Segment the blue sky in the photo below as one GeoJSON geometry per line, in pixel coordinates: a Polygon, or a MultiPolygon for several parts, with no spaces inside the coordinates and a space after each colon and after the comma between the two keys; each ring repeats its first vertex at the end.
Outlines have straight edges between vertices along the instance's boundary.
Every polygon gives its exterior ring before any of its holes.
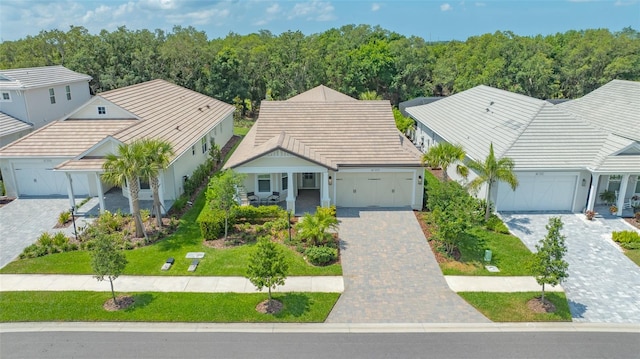
{"type": "Polygon", "coordinates": [[[11,41],[37,34],[42,30],[58,29],[67,31],[71,25],[83,26],[94,34],[103,29],[111,31],[124,24],[128,29],[170,30],[174,25],[191,26],[207,33],[209,39],[223,37],[232,32],[244,35],[265,29],[277,34],[290,30],[299,30],[307,35],[350,24],[379,25],[384,28],[408,36],[414,35],[429,40],[464,40],[471,36],[507,29],[519,35],[546,35],[573,29],[602,28],[618,31],[628,26],[640,31],[640,0],[567,0],[437,1],[367,1],[363,0],[305,1],[237,0],[222,1],[188,0],[50,0],[1,0],[0,5],[0,39],[11,41]]]}

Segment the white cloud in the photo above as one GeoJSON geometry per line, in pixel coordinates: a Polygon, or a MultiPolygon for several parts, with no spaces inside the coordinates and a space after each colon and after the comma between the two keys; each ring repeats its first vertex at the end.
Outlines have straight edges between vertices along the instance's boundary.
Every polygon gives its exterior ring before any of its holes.
{"type": "Polygon", "coordinates": [[[441,5],[440,6],[441,11],[450,11],[454,8],[448,3],[445,3],[441,5]]]}
{"type": "Polygon", "coordinates": [[[142,8],[161,10],[170,10],[175,9],[179,7],[178,1],[174,0],[140,0],[138,4],[142,8]]]}
{"type": "Polygon", "coordinates": [[[637,0],[633,0],[627,1],[618,0],[613,4],[616,6],[626,6],[633,5],[639,2],[637,0]]]}
{"type": "Polygon", "coordinates": [[[372,12],[374,12],[378,11],[381,7],[381,5],[377,3],[373,3],[371,9],[372,12]]]}
{"type": "Polygon", "coordinates": [[[292,19],[301,17],[313,21],[330,21],[335,19],[334,11],[334,7],[328,2],[319,1],[313,0],[313,1],[302,3],[297,3],[289,13],[288,19],[292,19]]]}
{"type": "Polygon", "coordinates": [[[168,15],[166,18],[169,23],[176,24],[201,25],[209,24],[211,22],[218,21],[222,20],[226,18],[230,15],[230,11],[227,9],[217,9],[214,8],[210,9],[202,10],[179,14],[173,15],[168,15]]]}
{"type": "Polygon", "coordinates": [[[280,13],[281,9],[279,5],[280,4],[275,3],[267,8],[266,11],[267,14],[271,14],[272,15],[280,13]]]}

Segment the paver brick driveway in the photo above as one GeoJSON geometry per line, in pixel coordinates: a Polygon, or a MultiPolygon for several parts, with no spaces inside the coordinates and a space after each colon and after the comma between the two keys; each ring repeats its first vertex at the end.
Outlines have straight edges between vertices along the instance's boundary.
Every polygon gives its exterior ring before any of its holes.
{"type": "Polygon", "coordinates": [[[341,255],[345,290],[327,319],[328,323],[413,323],[490,322],[486,318],[449,289],[414,214],[411,210],[396,210],[339,208],[337,213],[340,221],[341,255]]]}
{"type": "Polygon", "coordinates": [[[501,213],[502,218],[512,232],[521,239],[530,250],[535,251],[535,245],[547,234],[546,225],[551,216],[560,216],[564,224],[562,232],[565,236],[568,250],[565,258],[569,265],[569,278],[562,284],[569,302],[573,320],[577,322],[595,322],[640,323],[640,268],[624,255],[611,239],[611,231],[633,230],[620,219],[597,218],[592,221],[587,221],[582,214],[541,214],[501,213]]]}

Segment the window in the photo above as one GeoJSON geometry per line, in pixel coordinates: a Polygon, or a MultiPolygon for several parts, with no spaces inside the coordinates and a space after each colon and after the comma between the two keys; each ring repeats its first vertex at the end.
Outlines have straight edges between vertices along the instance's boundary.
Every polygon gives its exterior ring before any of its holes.
{"type": "Polygon", "coordinates": [[[140,190],[149,190],[150,188],[150,184],[148,180],[146,180],[140,179],[139,182],[140,186],[140,190]]]}
{"type": "Polygon", "coordinates": [[[97,109],[99,115],[105,115],[106,113],[106,107],[102,106],[98,106],[97,109]]]}
{"type": "Polygon", "coordinates": [[[201,140],[202,152],[202,153],[206,153],[207,151],[207,139],[205,135],[201,140]]]}
{"type": "Polygon", "coordinates": [[[622,175],[610,175],[609,177],[607,190],[612,191],[618,191],[620,188],[622,177],[622,175]]]}
{"type": "Polygon", "coordinates": [[[194,144],[191,148],[192,152],[192,155],[195,155],[196,151],[196,147],[194,144]]]}
{"type": "Polygon", "coordinates": [[[2,101],[11,101],[10,93],[8,92],[2,92],[1,102],[2,101]]]}
{"type": "Polygon", "coordinates": [[[282,177],[281,186],[282,191],[288,190],[288,174],[286,173],[282,173],[282,177]]]}
{"type": "Polygon", "coordinates": [[[640,177],[639,177],[636,182],[635,191],[634,193],[640,193],[640,177]]]}
{"type": "Polygon", "coordinates": [[[258,175],[258,192],[271,192],[270,174],[260,174],[262,175],[258,175]]]}
{"type": "Polygon", "coordinates": [[[68,85],[65,87],[66,95],[67,100],[71,100],[72,99],[71,94],[70,86],[68,85]]]}
{"type": "Polygon", "coordinates": [[[55,104],[56,103],[55,96],[55,92],[53,88],[50,88],[49,90],[50,102],[51,104],[55,104]]]}

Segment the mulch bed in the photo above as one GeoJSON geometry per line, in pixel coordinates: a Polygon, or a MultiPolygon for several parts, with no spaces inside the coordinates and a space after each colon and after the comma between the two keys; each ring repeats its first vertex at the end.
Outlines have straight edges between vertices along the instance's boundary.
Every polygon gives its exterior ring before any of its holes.
{"type": "Polygon", "coordinates": [[[556,307],[553,303],[546,299],[542,302],[540,297],[537,297],[532,299],[527,302],[527,306],[532,312],[539,313],[552,313],[556,311],[556,307]]]}
{"type": "Polygon", "coordinates": [[[114,301],[112,297],[104,303],[103,308],[108,311],[116,311],[126,309],[134,304],[135,300],[133,296],[127,295],[118,295],[117,298],[118,305],[114,301]]]}
{"type": "Polygon", "coordinates": [[[7,204],[11,202],[16,199],[13,197],[1,196],[0,199],[0,208],[7,204]]]}
{"type": "Polygon", "coordinates": [[[283,303],[279,301],[274,299],[273,299],[270,304],[268,298],[267,300],[260,302],[256,307],[256,311],[257,311],[264,314],[276,314],[280,312],[283,308],[283,303]]]}
{"type": "Polygon", "coordinates": [[[635,220],[635,218],[624,218],[625,221],[630,224],[636,228],[640,229],[640,222],[635,220]]]}

